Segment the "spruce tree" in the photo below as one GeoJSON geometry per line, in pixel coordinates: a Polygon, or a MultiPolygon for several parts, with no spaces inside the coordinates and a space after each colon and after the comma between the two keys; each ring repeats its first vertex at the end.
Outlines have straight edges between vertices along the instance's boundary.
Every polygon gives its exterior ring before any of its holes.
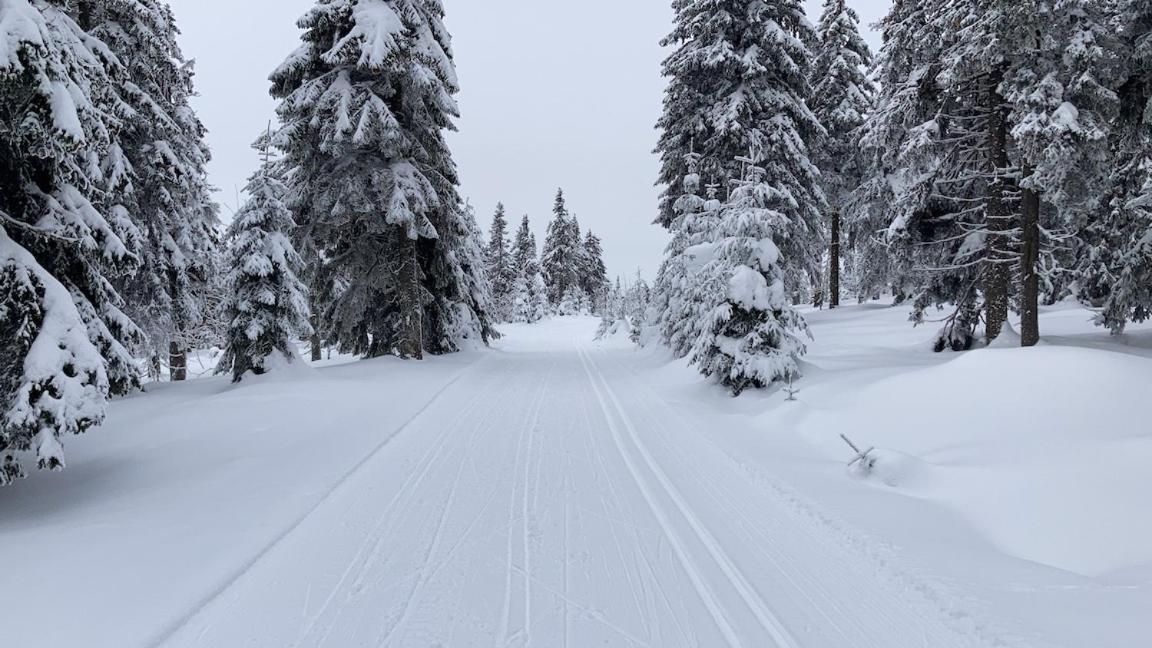
{"type": "Polygon", "coordinates": [[[826,222],[829,238],[828,302],[831,309],[840,306],[841,289],[842,252],[845,239],[843,222],[852,194],[862,185],[865,165],[858,142],[859,131],[872,107],[875,89],[865,72],[871,64],[871,52],[859,32],[859,16],[847,4],[846,0],[826,0],[818,29],[820,45],[812,71],[813,98],[812,108],[826,132],[816,152],[816,162],[822,173],[821,184],[827,198],[826,222]]]}
{"type": "Polygon", "coordinates": [[[590,307],[590,311],[595,314],[600,314],[604,313],[606,294],[608,286],[607,271],[603,258],[603,250],[601,240],[593,232],[588,231],[583,240],[580,258],[580,274],[579,283],[581,288],[586,294],[590,307]]]}
{"type": "Polygon", "coordinates": [[[265,148],[263,165],[251,178],[245,190],[249,200],[240,209],[228,231],[229,250],[228,255],[227,296],[224,311],[228,327],[225,351],[217,367],[217,373],[230,373],[234,382],[240,382],[247,373],[262,375],[282,363],[299,361],[295,341],[311,333],[309,308],[305,289],[296,274],[303,264],[290,241],[290,234],[295,225],[284,201],[287,189],[278,178],[265,148]]]}
{"type": "Polygon", "coordinates": [[[696,302],[689,298],[696,279],[698,267],[693,248],[707,241],[707,235],[714,230],[715,221],[721,208],[717,185],[707,186],[707,199],[700,196],[701,178],[697,172],[699,156],[691,153],[687,162],[690,172],[684,179],[683,193],[674,206],[677,216],[671,227],[673,236],[665,251],[665,258],[658,272],[653,295],[654,308],[652,324],[659,327],[662,340],[678,359],[689,354],[701,332],[697,326],[702,319],[700,309],[712,307],[705,302],[696,302]]]}
{"type": "Polygon", "coordinates": [[[542,278],[537,253],[537,245],[535,236],[531,230],[529,218],[525,214],[517,231],[512,251],[512,259],[516,274],[514,293],[513,321],[525,323],[534,323],[546,317],[548,309],[547,289],[542,278]]]}
{"type": "Polygon", "coordinates": [[[490,329],[483,258],[474,219],[461,204],[455,167],[444,136],[459,113],[453,96],[458,90],[451,48],[440,0],[376,0],[368,4],[351,0],[320,0],[301,20],[303,45],[272,74],[272,95],[281,100],[278,110],[283,126],[276,139],[292,181],[290,207],[298,224],[297,247],[321,262],[310,281],[315,303],[324,305],[318,318],[324,338],[346,351],[370,357],[391,354],[409,358],[454,351],[466,343],[487,341],[490,329]]]}
{"type": "Polygon", "coordinates": [[[60,469],[65,465],[61,437],[84,432],[103,421],[108,395],[128,392],[138,384],[134,361],[127,348],[139,340],[139,331],[122,311],[122,300],[112,284],[118,274],[134,268],[139,234],[122,209],[108,209],[101,166],[112,159],[124,103],[115,79],[123,69],[77,22],[70,3],[23,0],[2,7],[4,27],[0,34],[0,338],[5,340],[0,358],[0,485],[24,475],[20,457],[30,452],[41,469],[60,469]]]}
{"type": "Polygon", "coordinates": [[[489,232],[489,240],[486,250],[486,275],[491,288],[492,314],[495,321],[510,321],[513,299],[513,285],[516,279],[516,268],[514,267],[508,240],[506,215],[503,204],[498,204],[489,232]]]}
{"type": "Polygon", "coordinates": [[[1119,37],[1115,46],[1122,73],[1117,83],[1119,110],[1110,132],[1111,163],[1107,165],[1111,194],[1106,205],[1088,219],[1081,229],[1082,244],[1076,268],[1081,300],[1099,309],[1098,322],[1117,334],[1122,333],[1130,322],[1143,322],[1152,317],[1152,118],[1152,48],[1152,3],[1147,0],[1120,0],[1116,5],[1119,37]]]}
{"type": "Polygon", "coordinates": [[[737,395],[750,388],[762,388],[780,381],[789,381],[799,376],[798,358],[806,351],[801,336],[808,334],[805,320],[789,305],[785,289],[781,252],[773,241],[777,233],[788,226],[788,218],[775,207],[787,198],[780,190],[765,182],[766,174],[763,169],[749,165],[746,180],[738,185],[716,220],[707,244],[695,252],[703,263],[690,300],[707,304],[698,327],[703,333],[695,343],[690,357],[701,373],[714,379],[737,395]]]}
{"type": "Polygon", "coordinates": [[[643,278],[642,273],[638,270],[633,283],[629,285],[624,294],[624,313],[631,327],[630,339],[635,343],[640,343],[644,330],[648,323],[651,306],[652,291],[647,281],[643,278]]]}
{"type": "Polygon", "coordinates": [[[778,232],[778,243],[784,251],[789,289],[800,287],[806,277],[820,277],[824,239],[821,212],[824,204],[816,167],[809,158],[809,150],[823,130],[807,104],[811,96],[808,75],[813,59],[809,47],[818,41],[799,0],[783,0],[767,3],[756,0],[678,0],[674,3],[675,27],[663,44],[676,48],[664,62],[663,73],[668,79],[663,115],[658,124],[662,134],[656,151],[663,161],[659,182],[665,189],[658,221],[667,228],[675,218],[674,206],[688,171],[684,163],[690,153],[700,153],[699,174],[724,186],[742,177],[738,157],[749,156],[761,161],[770,183],[791,196],[785,215],[792,221],[786,231],[778,232]]]}
{"type": "Polygon", "coordinates": [[[217,342],[209,324],[213,316],[213,292],[219,269],[217,206],[211,198],[205,168],[210,156],[204,141],[206,131],[188,102],[194,94],[192,62],[185,60],[176,40],[178,34],[171,8],[159,0],[85,0],[84,16],[91,34],[105,42],[125,68],[118,79],[128,110],[106,173],[109,195],[139,227],[142,237],[140,270],[118,282],[127,301],[127,311],[147,334],[149,348],[139,350],[154,360],[168,353],[172,380],[185,380],[188,350],[217,342]]]}
{"type": "Polygon", "coordinates": [[[541,272],[547,288],[549,302],[555,307],[559,307],[570,287],[578,283],[577,264],[579,250],[578,225],[568,211],[562,189],[557,193],[553,209],[553,218],[549,225],[541,257],[541,272]]]}

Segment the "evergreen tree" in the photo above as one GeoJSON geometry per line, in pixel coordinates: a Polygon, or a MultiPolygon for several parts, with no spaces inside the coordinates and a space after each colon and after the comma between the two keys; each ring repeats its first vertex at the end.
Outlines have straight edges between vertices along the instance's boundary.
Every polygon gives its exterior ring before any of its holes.
{"type": "Polygon", "coordinates": [[[742,177],[739,157],[750,156],[763,162],[768,183],[789,194],[788,205],[781,207],[791,224],[776,236],[785,255],[787,283],[791,288],[801,286],[805,276],[820,276],[824,239],[822,222],[823,195],[818,185],[818,170],[809,158],[809,148],[823,132],[818,120],[808,107],[811,92],[808,77],[813,57],[808,47],[818,40],[799,0],[780,0],[768,3],[757,0],[678,0],[674,3],[676,27],[663,43],[676,48],[664,63],[663,72],[669,81],[659,127],[662,132],[657,151],[663,163],[659,181],[665,188],[659,222],[667,228],[675,218],[674,206],[687,171],[685,161],[690,153],[700,154],[699,173],[724,185],[742,177]]]}
{"type": "Polygon", "coordinates": [[[912,290],[915,283],[913,268],[926,262],[926,249],[899,244],[908,224],[924,214],[931,223],[935,215],[945,215],[949,208],[933,191],[933,183],[938,174],[937,154],[931,135],[939,125],[937,119],[943,106],[943,94],[936,83],[944,48],[954,33],[941,30],[932,17],[942,9],[940,0],[894,0],[890,11],[880,23],[883,44],[873,73],[879,86],[875,107],[861,131],[861,146],[868,162],[864,184],[854,193],[851,205],[852,217],[846,222],[853,238],[858,277],[858,296],[863,300],[893,286],[898,293],[912,290]]]}
{"type": "Polygon", "coordinates": [[[873,229],[887,217],[884,238],[899,262],[884,258],[882,266],[901,268],[899,281],[915,288],[915,321],[922,321],[927,307],[950,304],[955,310],[937,341],[937,348],[969,348],[976,334],[972,328],[983,310],[987,341],[998,337],[1016,293],[1022,305],[1026,344],[1034,344],[1039,336],[1037,316],[1040,277],[1041,231],[1074,226],[1099,203],[1104,186],[1097,174],[1106,151],[1106,126],[1114,109],[1106,81],[1109,65],[1100,43],[1107,33],[1101,4],[1074,0],[995,0],[934,0],[926,3],[896,3],[886,23],[886,42],[879,75],[883,86],[879,108],[869,124],[865,145],[876,152],[872,181],[862,193],[870,203],[873,229]],[[1041,227],[1042,200],[1050,205],[1056,221],[1041,227]],[[1016,266],[1023,285],[1012,290],[1016,266]]]}
{"type": "Polygon", "coordinates": [[[507,223],[503,204],[498,204],[489,233],[489,241],[486,251],[486,276],[491,287],[492,309],[493,318],[497,321],[510,321],[514,298],[513,290],[517,274],[510,251],[507,232],[507,223]]]}
{"type": "Polygon", "coordinates": [[[1097,321],[1117,334],[1122,333],[1129,322],[1143,322],[1152,317],[1152,117],[1152,4],[1146,0],[1121,0],[1117,3],[1118,51],[1123,73],[1117,83],[1119,111],[1110,133],[1111,163],[1103,166],[1109,172],[1110,199],[1105,207],[1088,219],[1082,230],[1083,247],[1080,251],[1077,267],[1081,299],[1101,309],[1097,321]]]}
{"type": "Polygon", "coordinates": [[[840,306],[843,236],[843,214],[847,210],[852,193],[857,190],[863,181],[865,162],[860,153],[859,131],[871,109],[875,88],[864,72],[871,63],[871,52],[858,31],[859,17],[847,4],[846,0],[826,0],[819,28],[820,47],[812,71],[813,98],[812,108],[826,132],[817,151],[816,162],[822,173],[821,183],[828,201],[826,222],[829,233],[828,275],[829,307],[834,308],[840,306]]]}
{"type": "Polygon", "coordinates": [[[123,126],[106,169],[107,189],[114,203],[136,223],[142,234],[140,270],[118,282],[127,302],[127,311],[148,335],[148,349],[140,349],[158,365],[158,357],[168,353],[172,380],[185,380],[188,350],[217,341],[209,325],[218,272],[218,206],[211,200],[205,169],[210,156],[204,141],[206,131],[188,102],[194,94],[192,63],[185,60],[176,40],[177,30],[171,8],[159,0],[85,0],[82,13],[92,35],[102,40],[125,67],[118,79],[127,106],[123,126]]]}
{"type": "Polygon", "coordinates": [[[606,294],[608,286],[607,271],[603,258],[603,251],[600,239],[593,232],[588,231],[584,237],[580,259],[580,272],[579,285],[586,295],[592,313],[600,314],[604,313],[606,294]]]}
{"type": "Polygon", "coordinates": [[[514,289],[513,321],[525,323],[534,323],[546,317],[548,312],[547,290],[540,272],[537,256],[537,245],[535,237],[531,230],[528,216],[524,216],[515,238],[512,251],[512,259],[516,274],[514,289]]]}
{"type": "Polygon", "coordinates": [[[550,222],[541,257],[541,272],[547,288],[549,303],[558,308],[571,287],[578,284],[577,265],[580,241],[578,237],[579,227],[568,211],[562,190],[558,190],[553,209],[553,220],[550,222]]]}
{"type": "Polygon", "coordinates": [[[134,361],[126,346],[138,342],[140,332],[124,313],[112,279],[135,266],[139,234],[122,209],[107,209],[102,166],[115,157],[114,147],[125,105],[117,90],[116,77],[124,71],[99,41],[88,36],[70,13],[71,3],[23,0],[6,3],[0,10],[4,26],[0,31],[0,336],[5,341],[0,359],[0,485],[22,476],[21,455],[32,452],[40,468],[59,469],[65,465],[61,437],[84,432],[104,420],[107,396],[128,391],[138,384],[134,361]]]}
{"type": "Polygon", "coordinates": [[[393,353],[406,358],[454,351],[467,341],[487,341],[490,330],[483,258],[475,221],[458,199],[456,170],[444,136],[459,112],[453,97],[457,84],[449,36],[442,23],[443,11],[440,0],[320,0],[301,20],[303,45],[272,74],[272,94],[281,100],[278,113],[284,125],[276,139],[292,181],[290,207],[298,224],[297,247],[321,262],[310,281],[315,303],[325,306],[318,317],[324,337],[346,351],[370,357],[393,353]]]}
{"type": "Polygon", "coordinates": [[[305,290],[296,273],[302,263],[289,238],[294,223],[284,200],[287,191],[272,169],[273,164],[266,149],[264,164],[251,178],[246,188],[249,198],[237,214],[228,232],[229,244],[227,286],[228,298],[224,306],[228,330],[225,351],[217,367],[217,373],[230,373],[234,382],[240,382],[248,372],[261,376],[279,363],[299,361],[294,341],[311,333],[309,308],[305,290]]]}
{"type": "Polygon", "coordinates": [[[643,331],[648,321],[652,294],[650,287],[638,269],[634,282],[627,289],[624,294],[624,314],[632,329],[630,337],[634,343],[640,343],[643,331]]]}
{"type": "Polygon", "coordinates": [[[704,333],[695,343],[690,359],[703,374],[713,378],[737,395],[749,388],[762,388],[779,381],[787,381],[799,376],[798,358],[806,351],[800,336],[807,334],[807,326],[802,317],[789,305],[786,295],[781,254],[773,239],[777,231],[788,226],[788,218],[775,207],[783,197],[779,189],[765,182],[766,173],[760,167],[749,167],[747,179],[739,184],[717,219],[709,240],[697,253],[703,264],[691,300],[710,304],[700,328],[704,333]]]}
{"type": "Polygon", "coordinates": [[[710,304],[694,301],[688,297],[693,290],[698,268],[693,248],[707,242],[706,237],[714,228],[721,204],[717,197],[719,187],[711,184],[707,189],[707,200],[699,195],[701,179],[697,172],[699,155],[691,154],[687,164],[690,172],[684,179],[684,192],[674,206],[677,216],[671,227],[673,236],[666,249],[666,255],[657,275],[653,299],[653,325],[659,327],[662,340],[678,359],[687,356],[702,332],[697,327],[702,318],[701,308],[711,308],[710,304]]]}

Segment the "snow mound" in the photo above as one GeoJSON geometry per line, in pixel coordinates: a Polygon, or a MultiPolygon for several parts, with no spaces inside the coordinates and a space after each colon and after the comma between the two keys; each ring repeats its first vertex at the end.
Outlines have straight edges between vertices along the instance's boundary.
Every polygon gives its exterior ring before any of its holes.
{"type": "Polygon", "coordinates": [[[852,477],[864,481],[882,484],[888,487],[909,491],[919,491],[927,489],[932,482],[931,475],[933,467],[923,460],[908,454],[894,450],[877,448],[868,453],[867,461],[858,461],[849,466],[848,471],[852,477]]]}
{"type": "Polygon", "coordinates": [[[1152,564],[1152,504],[1146,495],[1152,488],[1152,433],[1141,415],[1141,407],[1152,395],[1146,358],[1109,351],[1048,345],[1026,349],[1005,347],[961,354],[946,362],[863,384],[842,408],[814,414],[802,432],[840,458],[844,451],[839,431],[856,428],[857,443],[901,450],[878,451],[874,479],[916,497],[933,500],[963,515],[976,531],[1006,554],[1091,577],[1152,564]]]}

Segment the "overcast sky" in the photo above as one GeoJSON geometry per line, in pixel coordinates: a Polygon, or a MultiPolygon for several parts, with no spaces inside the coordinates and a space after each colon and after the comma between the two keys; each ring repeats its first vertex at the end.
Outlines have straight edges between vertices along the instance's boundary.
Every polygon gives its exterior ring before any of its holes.
{"type": "MultiPolygon", "coordinates": [[[[487,230],[496,201],[504,201],[514,221],[527,212],[541,240],[557,187],[563,186],[573,212],[602,238],[611,275],[631,275],[639,267],[650,280],[660,262],[666,237],[655,225],[657,159],[652,155],[664,84],[659,67],[664,54],[658,44],[671,25],[671,0],[585,0],[578,2],[538,0],[444,0],[461,82],[459,132],[450,139],[461,176],[463,194],[476,208],[481,226],[487,230]]],[[[198,112],[210,131],[209,141],[214,158],[209,168],[227,219],[258,159],[249,146],[273,116],[275,104],[268,96],[267,75],[299,44],[296,22],[315,0],[169,0],[176,14],[186,56],[197,61],[198,112]]],[[[855,0],[866,26],[880,19],[890,0],[855,0]]],[[[820,0],[807,0],[812,23],[817,22],[820,0]]]]}

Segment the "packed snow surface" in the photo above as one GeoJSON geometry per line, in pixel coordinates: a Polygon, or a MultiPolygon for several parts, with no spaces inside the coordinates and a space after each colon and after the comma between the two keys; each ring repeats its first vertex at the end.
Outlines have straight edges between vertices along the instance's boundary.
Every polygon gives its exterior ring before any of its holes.
{"type": "Polygon", "coordinates": [[[733,399],[658,350],[637,350],[615,335],[595,344],[596,320],[572,317],[507,329],[497,348],[410,364],[389,359],[322,366],[234,386],[219,377],[160,387],[114,404],[104,427],[69,441],[69,468],[63,473],[36,476],[0,491],[0,606],[5,647],[456,646],[606,646],[794,648],[1015,647],[1120,648],[1147,646],[1152,595],[1152,435],[1139,414],[1149,401],[1152,340],[1145,328],[1117,340],[1093,329],[1080,308],[1060,307],[1045,313],[1046,343],[1037,349],[990,348],[962,354],[933,354],[925,346],[931,331],[907,327],[905,310],[873,304],[807,314],[815,337],[794,402],[775,390],[733,399]],[[854,455],[839,435],[871,451],[867,470],[845,466],[854,455]]]}

